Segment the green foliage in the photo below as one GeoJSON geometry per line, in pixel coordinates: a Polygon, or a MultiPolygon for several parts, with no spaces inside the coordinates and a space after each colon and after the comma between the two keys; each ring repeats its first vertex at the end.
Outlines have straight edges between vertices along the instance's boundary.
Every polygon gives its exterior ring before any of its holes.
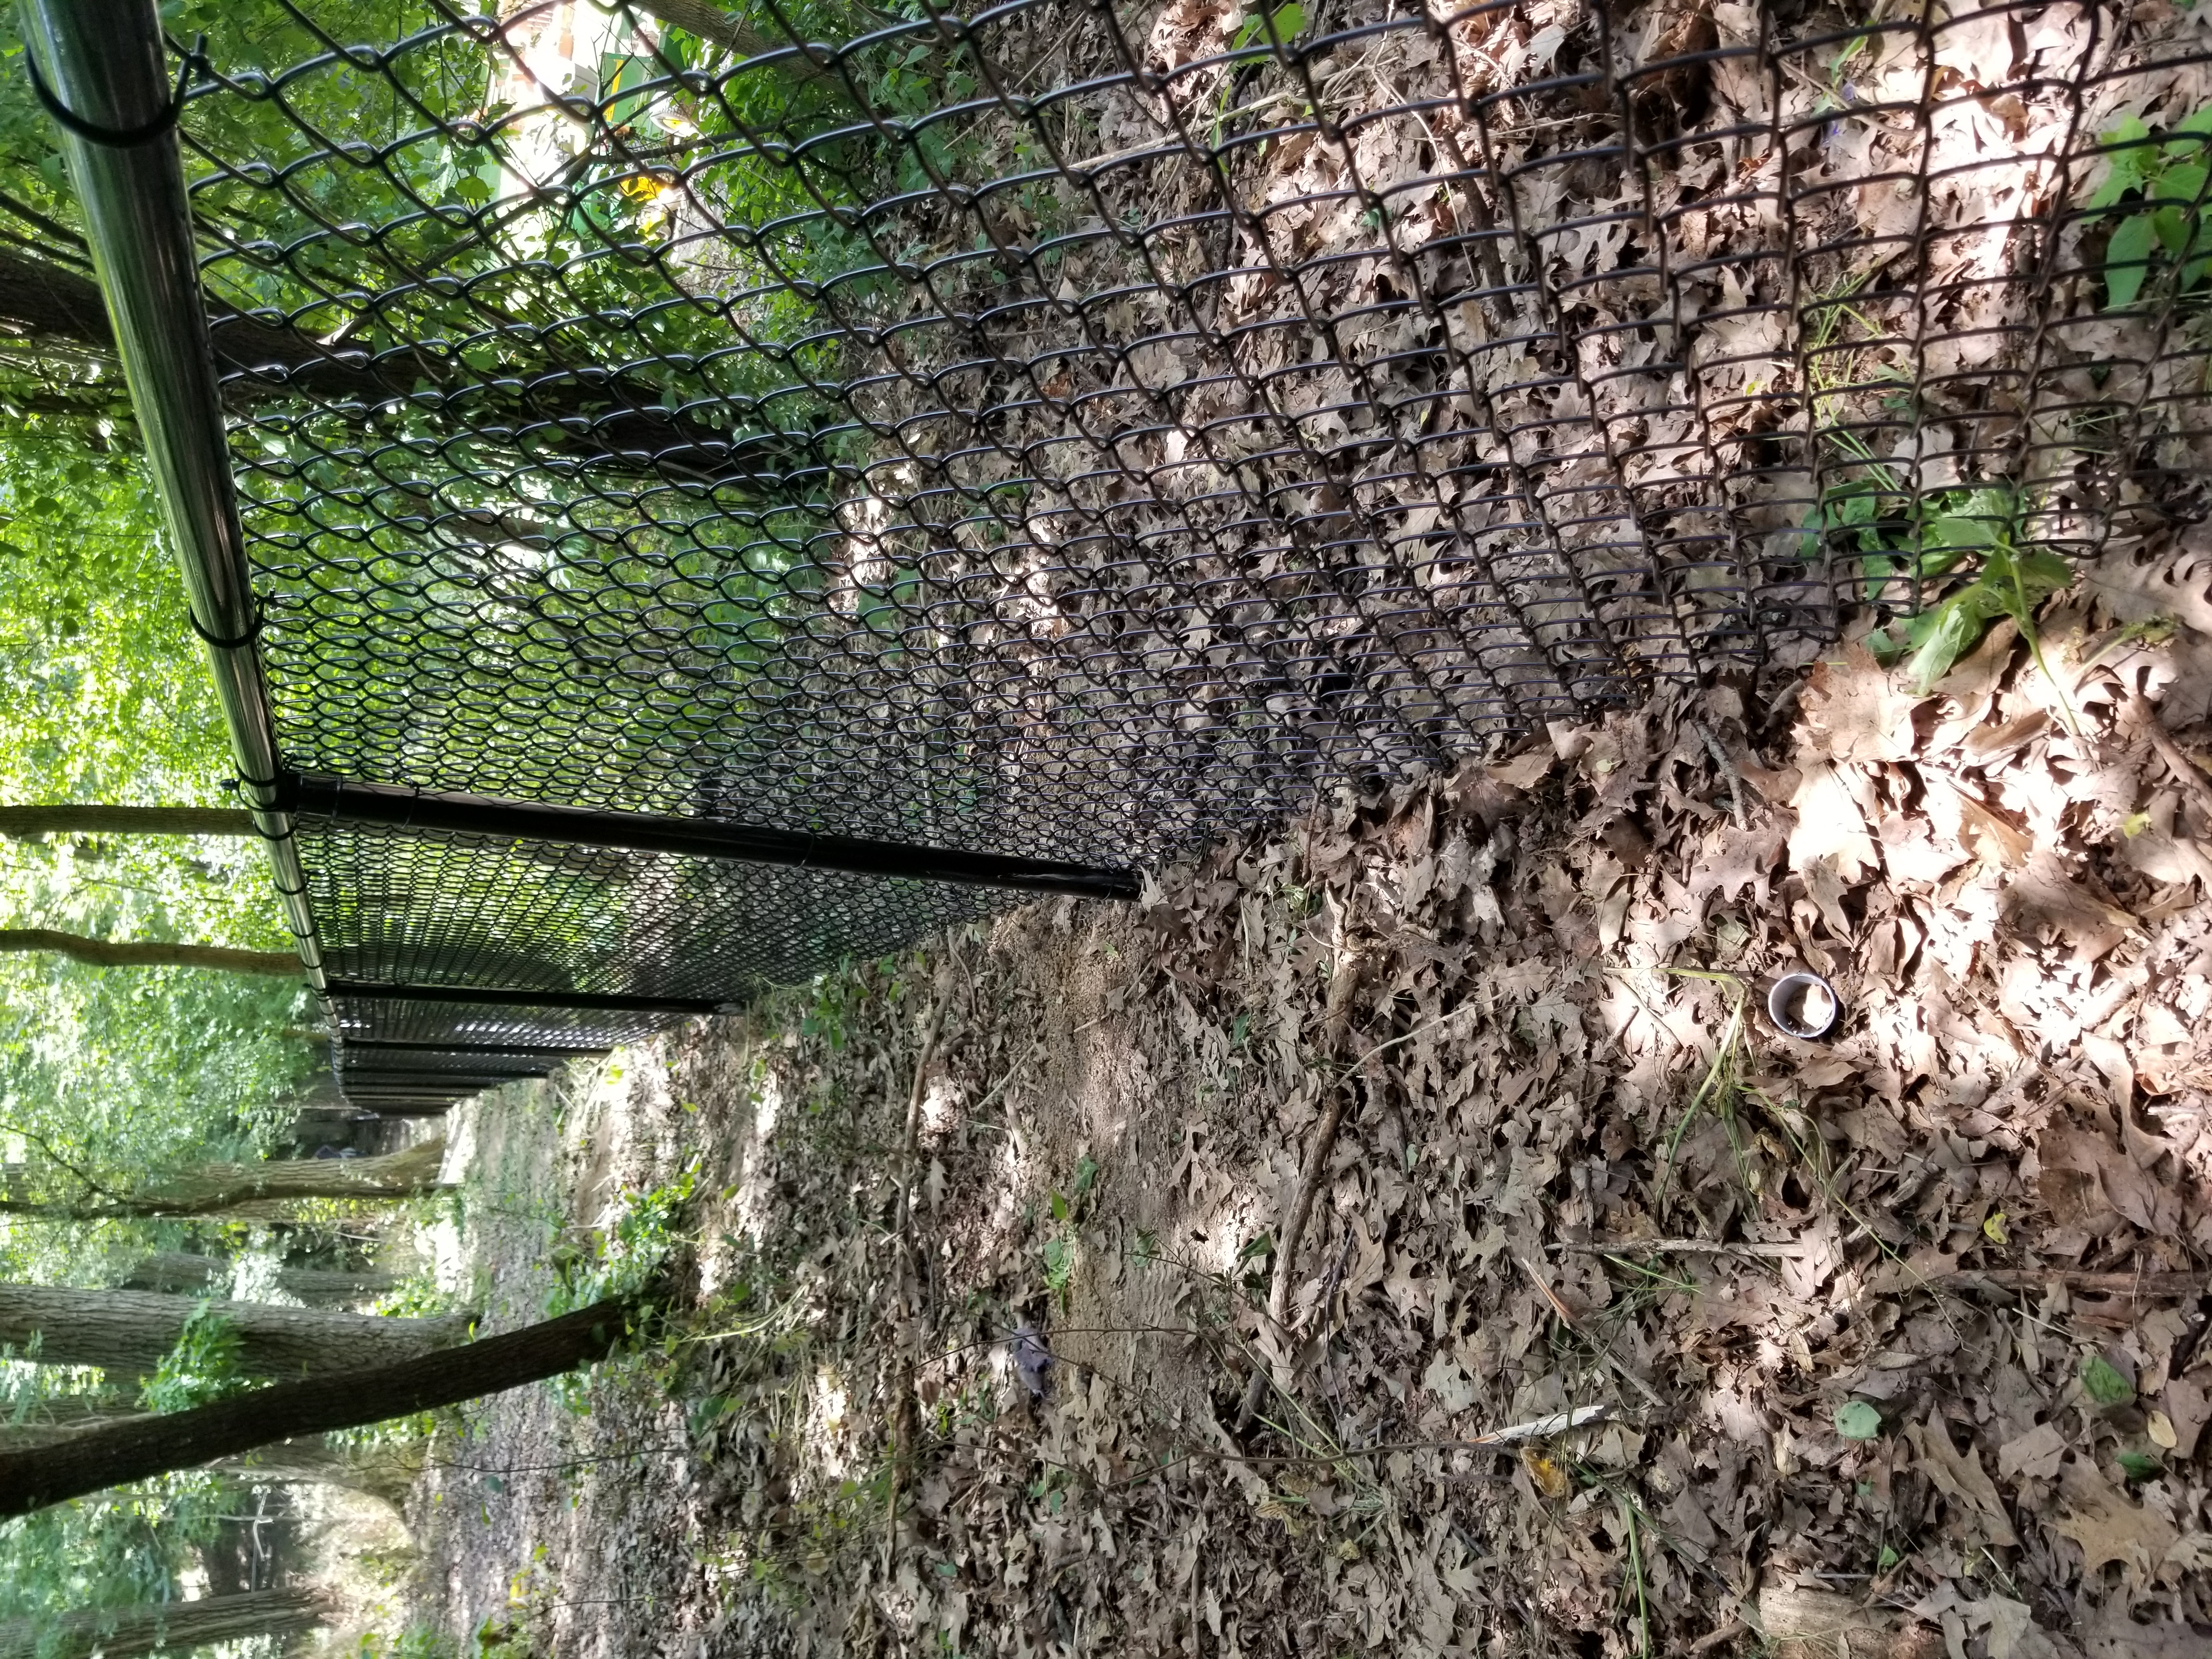
{"type": "Polygon", "coordinates": [[[2163,1469],[2163,1460],[2154,1453],[2131,1449],[2119,1453],[2116,1460],[2125,1479],[2130,1482],[2138,1482],[2154,1478],[2163,1469]]]}
{"type": "Polygon", "coordinates": [[[1948,573],[1966,557],[2006,544],[2018,508],[2015,492],[2006,484],[1936,490],[1916,496],[1905,489],[1889,467],[1868,462],[1862,476],[1830,483],[1804,522],[1813,547],[1856,553],[1869,598],[1878,596],[1888,580],[1906,575],[1929,580],[1948,573]]]}
{"type": "MultiPolygon", "coordinates": [[[[155,495],[125,425],[8,410],[17,363],[0,351],[0,674],[9,742],[0,749],[0,801],[218,805],[231,763],[216,700],[188,622],[181,580],[166,548],[155,495]]],[[[255,1152],[274,1130],[273,1104],[313,1063],[307,1046],[283,1032],[301,1016],[301,993],[280,982],[185,970],[101,971],[47,956],[0,958],[0,1149],[11,1162],[56,1154],[100,1183],[125,1188],[181,1164],[255,1152]]],[[[0,842],[0,927],[50,927],[93,935],[283,948],[289,942],[260,848],[248,842],[70,837],[42,843],[0,842]]],[[[5,189],[61,212],[64,204],[46,194],[45,149],[21,108],[20,64],[0,61],[0,167],[13,163],[5,189]]],[[[92,1196],[72,1177],[51,1194],[63,1202],[92,1196]]]]}
{"type": "Polygon", "coordinates": [[[1991,623],[2002,617],[2011,617],[2040,661],[2033,612],[2038,605],[2072,581],[2073,569],[2062,556],[2045,550],[2024,550],[2004,547],[1989,550],[1975,579],[1934,605],[1905,620],[1899,653],[1911,652],[1910,667],[1917,690],[1924,694],[1978,643],[1991,623]]]}
{"type": "Polygon", "coordinates": [[[546,1312],[552,1317],[609,1297],[632,1295],[644,1289],[670,1258],[693,1241],[683,1226],[693,1194],[701,1158],[695,1154],[671,1180],[653,1188],[625,1192],[614,1222],[592,1232],[588,1251],[570,1251],[559,1262],[560,1281],[546,1312]]]}
{"type": "Polygon", "coordinates": [[[1265,1298],[1270,1287],[1276,1246],[1272,1232],[1262,1232],[1246,1243],[1238,1252],[1235,1269],[1237,1280],[1248,1296],[1256,1298],[1265,1298]]]}
{"type": "MultiPolygon", "coordinates": [[[[65,1504],[0,1522],[0,1620],[31,1619],[76,1609],[130,1607],[180,1596],[179,1575],[191,1565],[193,1543],[214,1535],[221,1516],[234,1506],[234,1495],[212,1477],[191,1472],[110,1492],[92,1501],[65,1504]]],[[[46,1421],[52,1408],[84,1406],[88,1374],[70,1369],[12,1361],[0,1363],[0,1419],[14,1422],[46,1421]]],[[[126,1396],[95,1396],[94,1403],[120,1411],[132,1407],[126,1396]]]]}
{"type": "Polygon", "coordinates": [[[2093,1402],[2102,1407],[2125,1406],[2136,1398],[2136,1390],[2131,1382],[2101,1353],[2092,1353],[2082,1362],[2080,1373],[2084,1392],[2093,1402]]]}
{"type": "Polygon", "coordinates": [[[250,1385],[240,1369],[242,1340],[234,1322],[214,1311],[210,1302],[200,1301],[186,1320],[176,1345],[166,1354],[154,1374],[142,1383],[140,1402],[146,1410],[160,1413],[185,1410],[239,1393],[250,1385]]]}
{"type": "Polygon", "coordinates": [[[1045,1240],[1041,1249],[1046,1287],[1064,1313],[1066,1309],[1076,1259],[1076,1245],[1073,1237],[1065,1234],[1056,1234],[1045,1240]]]}
{"type": "Polygon", "coordinates": [[[1839,1406],[1834,1414],[1835,1427],[1839,1437],[1852,1441],[1869,1441],[1875,1438],[1881,1433],[1882,1419],[1879,1408],[1867,1401],[1854,1400],[1839,1406]]]}
{"type": "Polygon", "coordinates": [[[2044,601],[2070,584],[2074,572],[2063,557],[2045,550],[2019,547],[2014,538],[2024,503],[2009,483],[1978,484],[1915,494],[1905,489],[1892,469],[1860,454],[1858,475],[1829,484],[1805,520],[1807,556],[1840,550],[1857,556],[1867,599],[1881,600],[1900,579],[1919,588],[1972,566],[1972,574],[1936,604],[1921,605],[1899,623],[1877,630],[1867,642],[1878,659],[1888,664],[1909,654],[1915,687],[1923,694],[1978,644],[1998,617],[2012,617],[2041,666],[2034,611],[2044,601]]]}
{"type": "MultiPolygon", "coordinates": [[[[1305,29],[1307,19],[1304,4],[1294,1],[1272,9],[1256,7],[1247,17],[1231,41],[1231,53],[1238,55],[1287,46],[1305,29]]],[[[1211,141],[1218,147],[1237,79],[1236,67],[1224,68],[1211,141]]]]}
{"type": "Polygon", "coordinates": [[[2106,248],[2105,270],[2108,310],[2133,305],[2153,275],[2173,274],[2173,293],[2185,293],[2196,288],[2212,268],[2212,226],[2206,223],[2203,211],[2208,176],[2207,142],[2212,139],[2212,104],[2154,133],[2134,113],[2100,136],[2100,143],[2113,150],[2106,177],[2083,204],[2092,216],[2111,216],[2131,208],[2112,232],[2106,248]]]}
{"type": "Polygon", "coordinates": [[[1242,52],[1260,45],[1289,44],[1304,32],[1307,22],[1304,5],[1293,1],[1271,9],[1255,9],[1247,18],[1232,40],[1232,50],[1242,52]]]}

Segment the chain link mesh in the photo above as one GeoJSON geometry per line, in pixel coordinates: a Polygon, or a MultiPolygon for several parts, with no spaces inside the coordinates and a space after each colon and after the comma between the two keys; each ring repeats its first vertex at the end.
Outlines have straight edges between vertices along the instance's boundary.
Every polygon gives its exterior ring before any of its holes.
{"type": "MultiPolygon", "coordinates": [[[[1302,803],[1331,778],[1404,775],[1707,672],[1802,664],[1864,609],[1900,629],[1983,560],[2128,557],[2197,505],[2203,371],[2201,26],[2168,6],[1964,5],[1854,23],[1800,5],[1522,2],[1417,12],[1362,0],[1133,7],[1030,0],[968,14],[638,4],[607,11],[564,0],[479,15],[426,4],[406,29],[363,44],[338,3],[293,4],[285,31],[206,40],[183,124],[276,728],[289,766],[385,783],[1114,866],[1147,863],[1302,803]]],[[[989,911],[992,895],[911,882],[308,823],[302,841],[325,954],[344,981],[724,1000],[989,911]]],[[[642,1016],[386,1001],[355,994],[337,1008],[349,1088],[437,1091],[398,1042],[617,1041],[642,1016]]]]}

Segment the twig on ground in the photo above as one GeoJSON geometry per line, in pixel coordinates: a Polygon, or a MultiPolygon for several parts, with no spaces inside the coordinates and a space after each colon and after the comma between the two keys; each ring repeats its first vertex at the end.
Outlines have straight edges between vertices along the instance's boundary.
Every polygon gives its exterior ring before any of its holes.
{"type": "Polygon", "coordinates": [[[1455,1443],[1472,1447],[1513,1443],[1531,1439],[1548,1437],[1610,1419],[1613,1407],[1605,1403],[1577,1407],[1511,1425],[1455,1443]]]}
{"type": "Polygon", "coordinates": [[[2041,1290],[2061,1284],[2069,1290],[2095,1295],[2124,1296],[2138,1299],[2185,1297],[2212,1292],[2212,1273],[2157,1271],[2134,1273],[2049,1268],[1968,1268],[1928,1274],[1929,1285],[1970,1288],[1983,1286],[2001,1290],[2041,1290]]]}
{"type": "MultiPolygon", "coordinates": [[[[1292,1203],[1279,1234],[1266,1315],[1286,1357],[1291,1350],[1287,1311],[1297,1253],[1340,1128],[1357,1091],[1347,1076],[1334,1083],[1327,1109],[1310,1139],[1292,1203]]],[[[1333,1054],[1341,1048],[1348,1030],[1352,1003],[1357,989],[1364,952],[1347,947],[1339,952],[1325,1009],[1322,1040],[1323,1053],[1333,1054]]],[[[1237,1432],[1243,1435],[1256,1413],[1267,1384],[1267,1369],[1256,1365],[1237,1418],[1237,1432]]]]}
{"type": "Polygon", "coordinates": [[[2189,793],[2208,822],[2212,822],[2212,782],[2163,727],[2153,706],[2139,693],[2130,694],[2128,708],[2143,728],[2153,746],[2177,782],[2189,793]]]}
{"type": "Polygon", "coordinates": [[[1792,1260],[1808,1254],[1806,1246],[1795,1243],[1728,1243],[1686,1238],[1601,1238],[1582,1242],[1559,1242],[1556,1249],[1587,1253],[1629,1255],[1664,1253],[1731,1255],[1765,1259],[1792,1260]]]}
{"type": "Polygon", "coordinates": [[[1526,1259],[1515,1253],[1513,1259],[1565,1325],[1577,1335],[1591,1345],[1601,1359],[1656,1407],[1664,1411],[1668,1402],[1646,1379],[1620,1359],[1601,1335],[1584,1326],[1526,1259]]]}
{"type": "Polygon", "coordinates": [[[1730,815],[1735,828],[1741,831],[1747,829],[1747,787],[1736,765],[1723,748],[1709,726],[1704,720],[1695,720],[1692,723],[1704,746],[1722,774],[1728,788],[1730,815]]]}

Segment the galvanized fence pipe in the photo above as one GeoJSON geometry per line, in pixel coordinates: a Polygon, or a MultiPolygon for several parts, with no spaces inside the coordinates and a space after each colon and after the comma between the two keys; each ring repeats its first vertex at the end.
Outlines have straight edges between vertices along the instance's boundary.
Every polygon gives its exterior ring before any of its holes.
{"type": "Polygon", "coordinates": [[[182,85],[173,82],[154,0],[25,0],[21,10],[40,92],[59,131],[126,380],[189,599],[191,624],[204,646],[237,767],[240,794],[263,840],[307,981],[321,994],[326,976],[291,816],[276,799],[281,766],[257,642],[258,614],[236,503],[176,128],[182,85]]]}

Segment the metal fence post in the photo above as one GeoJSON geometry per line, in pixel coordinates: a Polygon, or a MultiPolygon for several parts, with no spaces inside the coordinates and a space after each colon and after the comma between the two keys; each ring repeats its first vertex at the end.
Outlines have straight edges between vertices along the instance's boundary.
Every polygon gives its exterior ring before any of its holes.
{"type": "Polygon", "coordinates": [[[189,597],[192,624],[206,647],[245,798],[269,852],[277,887],[308,980],[319,994],[327,988],[291,817],[276,801],[279,767],[269,704],[255,645],[258,617],[234,496],[176,126],[183,86],[171,86],[158,13],[151,0],[24,0],[21,14],[40,93],[58,125],[132,400],[189,597]]]}

